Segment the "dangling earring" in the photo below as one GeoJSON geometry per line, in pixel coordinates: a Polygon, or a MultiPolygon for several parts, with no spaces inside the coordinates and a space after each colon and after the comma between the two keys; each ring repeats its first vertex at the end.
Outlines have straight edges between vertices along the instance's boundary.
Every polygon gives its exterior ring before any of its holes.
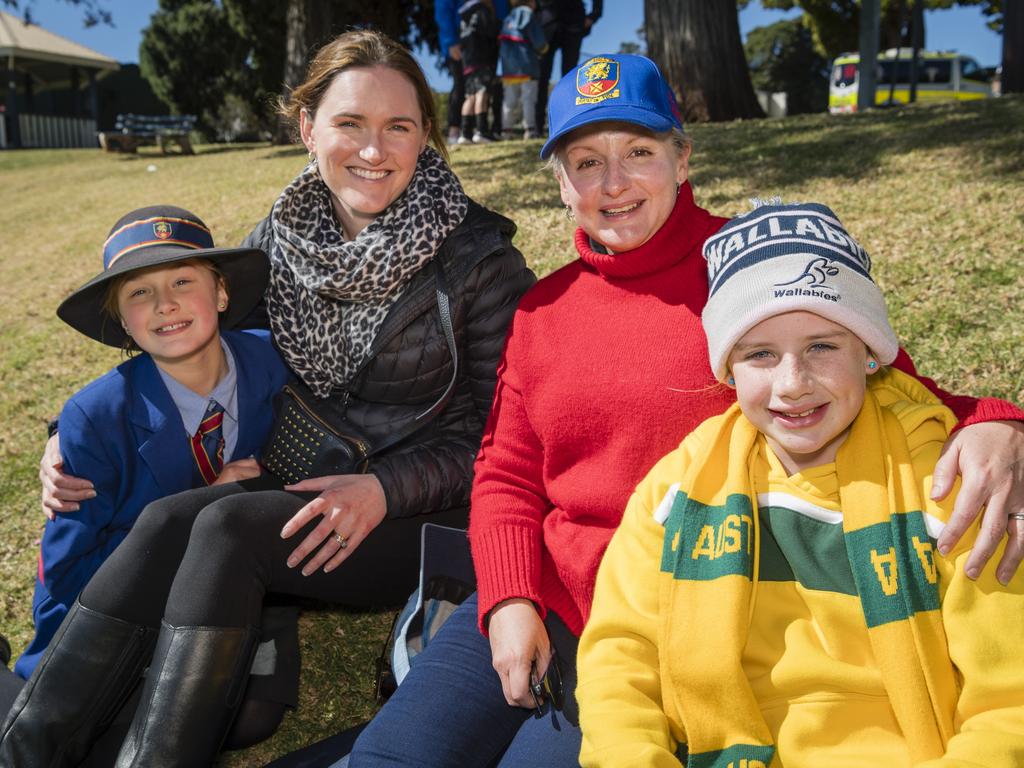
{"type": "Polygon", "coordinates": [[[567,220],[571,221],[575,221],[575,215],[571,208],[565,204],[563,212],[567,220]]]}
{"type": "Polygon", "coordinates": [[[314,151],[310,150],[308,153],[308,163],[311,164],[316,165],[317,161],[316,155],[314,151]]]}

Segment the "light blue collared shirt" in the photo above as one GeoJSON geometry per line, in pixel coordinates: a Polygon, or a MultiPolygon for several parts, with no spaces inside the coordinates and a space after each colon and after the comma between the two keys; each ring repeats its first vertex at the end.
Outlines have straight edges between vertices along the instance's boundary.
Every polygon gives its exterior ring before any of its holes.
{"type": "Polygon", "coordinates": [[[201,396],[182,384],[158,367],[159,373],[181,416],[188,437],[195,435],[211,401],[217,401],[225,410],[222,428],[224,443],[224,464],[232,460],[238,434],[237,377],[235,362],[231,351],[222,337],[220,342],[225,353],[228,370],[227,374],[218,382],[208,397],[201,396]]]}

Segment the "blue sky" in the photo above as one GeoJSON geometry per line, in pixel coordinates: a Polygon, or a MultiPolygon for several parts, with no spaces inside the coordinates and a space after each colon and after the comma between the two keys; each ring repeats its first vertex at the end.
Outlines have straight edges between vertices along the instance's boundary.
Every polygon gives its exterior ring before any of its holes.
{"type": "MultiPolygon", "coordinates": [[[[157,8],[158,0],[104,0],[103,6],[112,11],[116,29],[102,25],[89,29],[83,27],[81,10],[62,0],[30,0],[35,22],[45,28],[122,62],[137,62],[142,29],[148,26],[150,16],[157,8]]],[[[926,12],[927,45],[929,49],[957,50],[972,56],[983,66],[997,66],[1001,57],[1001,37],[985,27],[984,19],[979,10],[970,7],[926,12]]],[[[617,51],[621,42],[636,39],[635,31],[642,25],[642,2],[638,0],[605,0],[604,14],[584,43],[584,55],[617,51]]],[[[799,13],[765,10],[754,0],[740,15],[741,34],[745,37],[749,30],[799,13]]],[[[425,53],[419,57],[432,86],[440,90],[446,90],[451,86],[447,76],[436,69],[432,55],[425,53]]]]}

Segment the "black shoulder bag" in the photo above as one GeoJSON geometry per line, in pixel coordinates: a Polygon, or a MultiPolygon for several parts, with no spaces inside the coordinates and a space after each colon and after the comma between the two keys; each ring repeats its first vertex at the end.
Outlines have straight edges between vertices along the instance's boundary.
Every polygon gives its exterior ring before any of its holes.
{"type": "Polygon", "coordinates": [[[441,324],[453,361],[452,377],[439,399],[405,426],[393,432],[375,445],[344,417],[341,406],[332,398],[316,398],[308,388],[300,382],[289,383],[275,398],[275,419],[270,437],[262,452],[262,464],[270,472],[291,485],[306,478],[340,474],[361,474],[367,471],[370,459],[401,441],[430,421],[443,409],[453,394],[458,374],[458,355],[452,325],[449,296],[443,269],[435,258],[436,301],[441,324]]]}

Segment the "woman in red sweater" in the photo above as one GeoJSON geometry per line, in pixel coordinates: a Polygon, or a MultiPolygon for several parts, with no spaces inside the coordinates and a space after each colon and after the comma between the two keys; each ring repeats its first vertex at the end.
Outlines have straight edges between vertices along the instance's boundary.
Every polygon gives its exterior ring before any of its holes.
{"type": "MultiPolygon", "coordinates": [[[[479,593],[459,608],[420,656],[397,692],[358,740],[349,766],[576,766],[580,742],[574,698],[576,640],[588,617],[598,565],[633,488],[654,463],[707,417],[723,412],[735,399],[732,391],[712,378],[700,318],[708,292],[701,246],[725,222],[696,206],[687,178],[690,146],[669,88],[652,62],[639,56],[611,55],[591,59],[557,84],[548,107],[551,134],[540,155],[551,160],[564,202],[579,226],[574,241],[579,258],[538,283],[522,298],[509,334],[494,404],[476,465],[470,517],[470,535],[479,593]],[[549,663],[556,648],[562,689],[549,663]]],[[[1003,536],[1009,513],[1024,512],[1010,468],[1024,456],[1024,425],[980,422],[1023,419],[1024,412],[1003,401],[951,397],[925,381],[957,414],[962,426],[936,475],[947,490],[958,467],[963,476],[962,513],[988,499],[987,527],[995,542],[1003,536]],[[980,480],[995,467],[1004,467],[987,486],[980,480]]],[[[998,566],[1003,582],[1015,570],[1020,555],[1012,554],[998,566]]],[[[986,545],[967,566],[978,569],[992,552],[986,545]]],[[[901,352],[894,365],[914,374],[912,362],[901,352]]],[[[940,549],[964,531],[964,523],[940,542],[940,549]]],[[[1014,535],[1024,534],[1021,521],[1013,520],[1014,535]]]]}

